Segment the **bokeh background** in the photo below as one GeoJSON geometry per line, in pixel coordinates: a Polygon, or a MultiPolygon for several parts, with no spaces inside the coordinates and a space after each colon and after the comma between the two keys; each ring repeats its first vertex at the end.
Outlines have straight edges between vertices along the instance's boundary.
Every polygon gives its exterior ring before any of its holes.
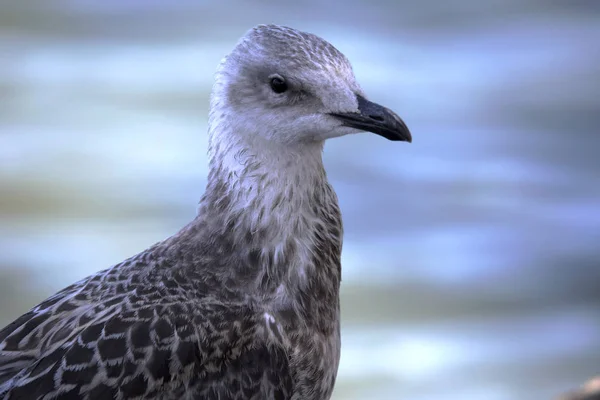
{"type": "Polygon", "coordinates": [[[357,135],[328,142],[324,156],[328,174],[340,197],[346,231],[343,258],[343,352],[334,399],[445,399],[476,400],[551,399],[600,372],[600,1],[505,0],[397,1],[294,1],[23,0],[1,2],[0,13],[0,321],[2,326],[65,285],[113,264],[170,235],[194,216],[207,176],[207,118],[209,93],[216,65],[247,29],[259,23],[279,23],[316,33],[333,43],[352,60],[359,81],[371,98],[399,112],[413,132],[414,144],[395,144],[373,135],[357,135]]]}

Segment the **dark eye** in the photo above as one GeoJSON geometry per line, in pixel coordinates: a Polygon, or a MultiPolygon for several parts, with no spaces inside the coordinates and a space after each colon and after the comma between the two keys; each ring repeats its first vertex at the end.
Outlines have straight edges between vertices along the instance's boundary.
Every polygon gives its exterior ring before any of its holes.
{"type": "Polygon", "coordinates": [[[288,88],[287,84],[283,78],[278,76],[276,77],[272,77],[270,80],[270,86],[272,90],[276,93],[281,93],[285,92],[288,88]]]}

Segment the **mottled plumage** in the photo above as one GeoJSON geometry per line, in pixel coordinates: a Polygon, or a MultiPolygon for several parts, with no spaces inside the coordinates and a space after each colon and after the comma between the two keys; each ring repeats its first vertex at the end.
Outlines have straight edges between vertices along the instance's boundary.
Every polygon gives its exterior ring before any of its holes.
{"type": "Polygon", "coordinates": [[[273,25],[257,27],[247,33],[220,66],[212,94],[209,126],[210,142],[210,170],[208,184],[196,218],[174,236],[121,263],[63,289],[0,331],[0,397],[7,399],[179,399],[232,400],[237,399],[318,400],[329,399],[334,386],[340,354],[339,295],[341,271],[342,223],[336,195],[327,181],[321,158],[324,139],[368,129],[394,140],[411,140],[402,120],[388,110],[367,101],[355,81],[349,61],[331,45],[316,36],[273,25]],[[276,94],[271,84],[274,75],[284,80],[288,90],[276,94]]]}

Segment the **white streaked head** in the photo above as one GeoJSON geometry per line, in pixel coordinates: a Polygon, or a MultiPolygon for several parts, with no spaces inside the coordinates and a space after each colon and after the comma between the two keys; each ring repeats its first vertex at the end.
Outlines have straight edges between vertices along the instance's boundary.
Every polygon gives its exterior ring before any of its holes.
{"type": "Polygon", "coordinates": [[[367,101],[355,78],[351,65],[347,58],[332,45],[317,36],[290,28],[273,25],[259,25],[248,32],[219,66],[211,98],[211,142],[217,140],[214,135],[221,135],[223,130],[238,135],[251,142],[292,145],[296,143],[321,142],[326,139],[360,131],[367,130],[382,134],[381,129],[398,130],[400,118],[383,107],[373,108],[375,104],[367,101]],[[369,107],[370,116],[361,112],[365,106],[369,107]]]}
{"type": "Polygon", "coordinates": [[[318,141],[352,132],[352,128],[344,127],[339,121],[327,114],[334,112],[358,112],[357,94],[363,94],[355,79],[350,63],[345,56],[329,43],[316,36],[289,28],[272,25],[261,25],[252,29],[240,40],[235,48],[222,62],[217,73],[211,101],[211,112],[220,114],[225,110],[237,118],[228,118],[228,124],[236,125],[233,130],[248,136],[259,134],[262,138],[288,144],[300,141],[318,141]]]}

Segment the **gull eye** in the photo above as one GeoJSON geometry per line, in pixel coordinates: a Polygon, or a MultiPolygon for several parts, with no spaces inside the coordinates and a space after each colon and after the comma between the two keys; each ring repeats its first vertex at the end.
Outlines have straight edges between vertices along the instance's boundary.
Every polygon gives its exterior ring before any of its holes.
{"type": "Polygon", "coordinates": [[[278,76],[272,76],[270,79],[270,86],[271,88],[274,92],[279,94],[285,92],[288,88],[288,86],[283,77],[276,75],[278,76]]]}

